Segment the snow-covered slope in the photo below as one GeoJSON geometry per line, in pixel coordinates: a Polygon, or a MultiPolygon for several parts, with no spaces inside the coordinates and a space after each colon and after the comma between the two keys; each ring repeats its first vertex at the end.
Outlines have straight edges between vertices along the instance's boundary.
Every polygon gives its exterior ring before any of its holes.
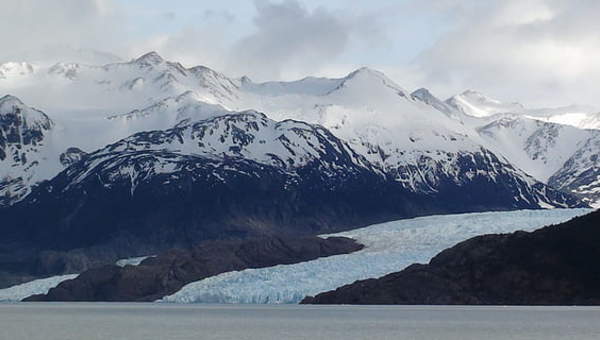
{"type": "MultiPolygon", "coordinates": [[[[245,96],[242,104],[257,107],[269,116],[279,119],[297,119],[322,125],[350,144],[352,148],[409,188],[417,192],[437,192],[449,182],[458,185],[470,182],[479,175],[508,182],[517,177],[526,187],[535,185],[535,181],[513,166],[506,159],[497,157],[483,145],[476,131],[462,122],[458,113],[449,106],[438,100],[426,90],[422,89],[411,94],[380,72],[367,68],[361,68],[340,79],[305,79],[287,86],[281,84],[268,96],[254,97],[245,96]],[[307,84],[319,83],[312,91],[305,90],[307,84]]],[[[274,84],[255,85],[246,80],[241,89],[260,87],[263,91],[274,84]]],[[[534,190],[526,189],[529,193],[524,195],[529,196],[534,190]]]]}
{"type": "Polygon", "coordinates": [[[474,117],[488,117],[500,113],[519,113],[524,111],[525,109],[520,103],[504,103],[498,100],[489,97],[479,92],[472,90],[468,90],[460,94],[450,98],[445,103],[463,114],[474,117]]]}
{"type": "Polygon", "coordinates": [[[161,302],[185,303],[297,303],[306,296],[334,289],[357,280],[378,277],[400,270],[413,263],[426,263],[438,252],[468,238],[483,234],[512,232],[518,230],[533,230],[551,224],[562,222],[574,217],[588,213],[587,209],[578,209],[568,210],[498,212],[456,215],[433,216],[390,222],[342,233],[336,235],[354,238],[367,247],[363,250],[352,254],[334,256],[292,265],[282,265],[260,269],[252,269],[222,274],[189,284],[176,293],[162,299],[161,302]]]}
{"type": "Polygon", "coordinates": [[[411,96],[413,99],[418,100],[437,109],[438,110],[456,119],[460,120],[462,118],[458,114],[459,110],[447,103],[441,100],[432,94],[428,89],[424,88],[420,88],[412,93],[411,96]]]}
{"type": "Polygon", "coordinates": [[[600,143],[600,130],[583,130],[571,126],[545,122],[519,115],[500,115],[495,119],[477,129],[486,145],[496,153],[510,159],[512,163],[537,179],[558,189],[573,193],[581,197],[587,202],[595,206],[600,204],[600,165],[597,160],[600,143]]]}
{"type": "Polygon", "coordinates": [[[533,109],[527,110],[526,115],[532,118],[548,122],[572,126],[582,129],[600,129],[600,113],[597,108],[586,106],[578,106],[570,106],[551,109],[533,109]]]}
{"type": "Polygon", "coordinates": [[[592,206],[600,208],[600,134],[596,134],[595,136],[578,145],[580,147],[549,180],[548,184],[565,191],[569,191],[581,196],[587,202],[592,206]]]}
{"type": "Polygon", "coordinates": [[[476,129],[485,140],[488,147],[509,159],[516,165],[541,181],[545,182],[564,165],[567,160],[592,137],[600,135],[600,131],[578,129],[570,126],[544,122],[517,115],[505,115],[476,129]]]}
{"type": "MultiPolygon", "coordinates": [[[[520,108],[517,104],[506,105],[470,90],[443,103],[424,88],[410,93],[380,72],[367,68],[361,68],[341,78],[333,79],[308,77],[297,81],[255,83],[246,77],[232,79],[203,66],[187,68],[178,63],[165,60],[153,51],[129,62],[95,66],[72,63],[59,63],[49,68],[37,67],[28,75],[0,80],[0,89],[12,88],[31,98],[35,104],[44,103],[50,107],[52,118],[60,128],[53,140],[52,154],[45,156],[51,166],[39,161],[37,180],[50,178],[63,168],[58,160],[65,151],[78,149],[86,153],[138,132],[169,129],[182,121],[193,122],[251,110],[262,112],[275,121],[294,120],[321,125],[346,142],[352,150],[414,192],[439,192],[449,184],[458,185],[475,182],[482,178],[494,181],[504,181],[508,189],[518,192],[516,200],[526,200],[536,204],[563,206],[541,192],[541,185],[527,174],[531,169],[512,159],[509,153],[497,154],[465,118],[476,119],[465,115],[486,116],[502,111],[520,108]],[[50,89],[47,97],[33,96],[27,91],[38,86],[50,89]],[[472,106],[468,114],[465,102],[472,106]]],[[[61,159],[81,159],[82,152],[65,155],[61,159]]],[[[217,149],[206,152],[223,152],[217,149]]]]}
{"type": "MultiPolygon", "coordinates": [[[[591,106],[575,105],[553,108],[527,108],[519,103],[506,103],[489,97],[479,92],[472,90],[468,90],[460,94],[452,97],[443,102],[444,107],[435,101],[434,106],[443,111],[448,107],[469,117],[482,118],[486,118],[501,114],[517,115],[546,122],[567,125],[582,129],[600,129],[600,113],[598,109],[591,106]]],[[[422,91],[420,95],[424,96],[422,91]]]]}
{"type": "Polygon", "coordinates": [[[11,64],[10,71],[4,78],[0,77],[0,92],[12,93],[37,107],[43,107],[50,115],[59,119],[103,118],[121,112],[126,112],[147,107],[169,96],[178,96],[189,90],[194,91],[199,99],[210,104],[226,104],[236,100],[240,80],[232,80],[217,72],[202,66],[186,68],[179,63],[166,61],[155,52],[151,52],[131,61],[102,65],[92,65],[62,62],[49,66],[28,64],[21,67],[11,64]]]}

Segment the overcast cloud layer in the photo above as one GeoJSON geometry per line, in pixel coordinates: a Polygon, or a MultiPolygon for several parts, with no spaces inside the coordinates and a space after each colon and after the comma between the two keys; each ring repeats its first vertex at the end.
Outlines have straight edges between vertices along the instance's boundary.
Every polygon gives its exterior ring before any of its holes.
{"type": "Polygon", "coordinates": [[[153,49],[164,56],[188,65],[203,64],[233,76],[247,75],[256,80],[289,79],[309,75],[341,76],[355,68],[366,65],[382,70],[406,88],[428,87],[443,98],[471,87],[506,101],[519,101],[532,105],[564,105],[574,103],[600,105],[597,86],[600,82],[600,21],[596,19],[600,10],[600,0],[458,0],[352,1],[286,0],[228,1],[226,6],[218,2],[183,0],[165,1],[117,0],[3,0],[0,18],[0,61],[34,61],[38,62],[77,61],[92,63],[106,63],[133,57],[153,49]]]}

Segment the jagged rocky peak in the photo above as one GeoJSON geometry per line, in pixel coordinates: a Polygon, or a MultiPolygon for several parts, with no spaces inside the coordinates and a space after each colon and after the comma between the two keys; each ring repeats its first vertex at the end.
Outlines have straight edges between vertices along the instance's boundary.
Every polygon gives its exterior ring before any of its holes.
{"type": "Polygon", "coordinates": [[[420,88],[411,93],[412,98],[416,98],[426,102],[432,99],[440,100],[432,94],[428,89],[424,88],[420,88]]]}
{"type": "Polygon", "coordinates": [[[82,150],[76,147],[69,147],[66,151],[62,153],[59,157],[60,162],[63,166],[68,167],[86,158],[88,154],[82,150]]]}
{"type": "Polygon", "coordinates": [[[240,79],[241,84],[245,84],[252,83],[254,82],[249,77],[245,75],[246,76],[242,76],[240,79]]]}
{"type": "Polygon", "coordinates": [[[411,99],[422,102],[428,105],[432,106],[438,110],[451,116],[455,116],[456,110],[455,108],[449,105],[438,98],[431,93],[427,88],[421,88],[411,93],[411,99]]]}

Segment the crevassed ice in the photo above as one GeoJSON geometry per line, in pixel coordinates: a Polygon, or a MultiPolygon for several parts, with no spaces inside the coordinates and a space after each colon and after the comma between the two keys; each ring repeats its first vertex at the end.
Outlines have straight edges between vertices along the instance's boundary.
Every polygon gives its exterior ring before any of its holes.
{"type": "Polygon", "coordinates": [[[534,230],[544,226],[565,221],[573,217],[591,212],[587,209],[557,209],[555,210],[529,210],[506,212],[492,212],[422,217],[379,224],[334,235],[353,238],[364,244],[366,248],[356,253],[329,257],[291,265],[280,265],[268,268],[254,269],[225,273],[186,285],[179,291],[158,301],[160,302],[191,303],[238,303],[271,304],[298,303],[303,297],[334,289],[357,280],[379,277],[402,269],[413,263],[425,263],[442,250],[469,238],[483,234],[512,232],[518,230],[534,230]]]}

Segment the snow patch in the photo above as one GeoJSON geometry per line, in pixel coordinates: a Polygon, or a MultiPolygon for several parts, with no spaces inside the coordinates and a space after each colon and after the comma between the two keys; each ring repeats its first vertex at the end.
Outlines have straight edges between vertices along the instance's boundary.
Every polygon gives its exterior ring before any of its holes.
{"type": "Polygon", "coordinates": [[[137,266],[141,264],[145,259],[153,257],[156,257],[156,255],[151,255],[153,256],[147,256],[137,257],[122,259],[119,260],[115,263],[117,266],[124,267],[128,265],[133,266],[137,266]]]}

